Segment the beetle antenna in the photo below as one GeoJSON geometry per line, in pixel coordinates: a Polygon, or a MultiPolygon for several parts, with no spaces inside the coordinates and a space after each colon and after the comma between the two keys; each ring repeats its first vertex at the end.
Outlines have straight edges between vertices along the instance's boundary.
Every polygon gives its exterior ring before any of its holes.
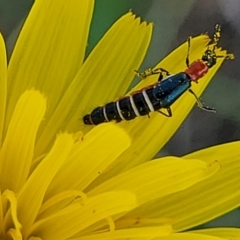
{"type": "Polygon", "coordinates": [[[188,37],[187,39],[188,45],[188,49],[186,59],[186,64],[188,68],[189,66],[189,59],[190,47],[191,37],[188,37]]]}

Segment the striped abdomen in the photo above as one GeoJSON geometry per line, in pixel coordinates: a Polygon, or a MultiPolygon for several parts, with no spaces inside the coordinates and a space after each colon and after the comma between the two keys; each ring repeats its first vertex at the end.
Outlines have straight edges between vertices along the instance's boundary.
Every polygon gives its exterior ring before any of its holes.
{"type": "Polygon", "coordinates": [[[98,107],[93,110],[91,114],[85,115],[83,119],[84,123],[88,125],[97,125],[104,122],[115,121],[119,122],[123,120],[131,120],[137,117],[137,116],[141,116],[148,115],[150,111],[155,111],[161,108],[159,101],[153,96],[153,91],[154,85],[152,86],[133,93],[129,96],[120,99],[114,102],[109,103],[104,106],[98,107]]]}

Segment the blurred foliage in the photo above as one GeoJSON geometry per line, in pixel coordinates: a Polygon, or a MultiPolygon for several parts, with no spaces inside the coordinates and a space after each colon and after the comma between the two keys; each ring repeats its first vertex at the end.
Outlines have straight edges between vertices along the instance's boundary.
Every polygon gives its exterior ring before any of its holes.
{"type": "Polygon", "coordinates": [[[230,79],[229,77],[222,74],[217,74],[214,79],[211,83],[208,90],[204,93],[202,97],[207,104],[217,109],[217,113],[223,117],[228,118],[232,120],[240,122],[240,116],[239,109],[240,103],[239,99],[240,95],[240,83],[230,79]]]}
{"type": "Polygon", "coordinates": [[[34,1],[35,0],[0,0],[0,25],[1,31],[5,37],[8,37],[11,33],[14,28],[18,25],[18,22],[25,18],[34,1]]]}

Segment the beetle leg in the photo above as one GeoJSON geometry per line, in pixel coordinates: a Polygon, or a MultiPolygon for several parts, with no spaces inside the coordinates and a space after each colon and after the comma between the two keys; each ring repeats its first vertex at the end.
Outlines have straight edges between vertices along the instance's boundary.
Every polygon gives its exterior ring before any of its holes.
{"type": "Polygon", "coordinates": [[[188,91],[194,96],[197,102],[198,107],[202,109],[203,110],[211,112],[214,112],[215,114],[216,110],[215,109],[207,106],[204,106],[204,105],[201,101],[193,91],[194,90],[189,89],[188,91]]]}
{"type": "Polygon", "coordinates": [[[135,74],[142,79],[143,79],[149,76],[159,74],[159,76],[158,81],[160,82],[164,77],[164,73],[167,76],[171,74],[166,70],[162,68],[157,68],[155,69],[150,68],[146,69],[144,72],[140,72],[136,70],[133,70],[137,73],[135,74]]]}
{"type": "Polygon", "coordinates": [[[233,60],[234,58],[234,54],[226,54],[225,56],[221,55],[217,55],[216,58],[225,58],[227,60],[233,60]]]}
{"type": "Polygon", "coordinates": [[[172,112],[170,107],[165,109],[167,109],[167,113],[165,113],[160,110],[158,112],[164,115],[164,116],[166,116],[166,117],[172,117],[172,112]],[[167,114],[168,113],[168,114],[167,114]]]}

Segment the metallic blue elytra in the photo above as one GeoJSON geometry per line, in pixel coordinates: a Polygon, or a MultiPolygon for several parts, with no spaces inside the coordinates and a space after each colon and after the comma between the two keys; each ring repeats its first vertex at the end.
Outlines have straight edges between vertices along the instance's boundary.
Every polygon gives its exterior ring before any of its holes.
{"type": "Polygon", "coordinates": [[[147,115],[151,112],[157,111],[165,116],[170,117],[172,116],[171,106],[187,91],[191,93],[195,98],[199,107],[204,110],[212,112],[216,112],[214,109],[204,105],[191,89],[191,83],[196,82],[204,76],[208,71],[212,67],[217,63],[217,59],[220,58],[232,59],[234,58],[233,54],[227,54],[223,56],[216,55],[215,50],[220,37],[221,27],[217,24],[215,27],[215,32],[211,44],[203,54],[201,59],[196,60],[190,64],[189,63],[190,42],[191,38],[188,38],[188,50],[186,60],[187,69],[184,71],[176,74],[170,75],[168,71],[162,68],[152,69],[148,69],[142,73],[137,72],[137,75],[143,79],[154,74],[159,75],[158,80],[155,84],[151,85],[132,93],[129,95],[112,102],[106,104],[106,105],[95,108],[91,113],[84,116],[82,121],[87,125],[97,125],[105,122],[114,121],[119,122],[123,120],[131,120],[139,116],[143,116],[147,115]],[[164,112],[160,109],[164,109],[168,112],[164,112]]]}
{"type": "Polygon", "coordinates": [[[161,108],[167,108],[171,106],[183,93],[191,87],[191,80],[187,74],[183,72],[174,75],[170,75],[163,80],[159,83],[157,85],[153,90],[153,96],[161,102],[161,108]]]}

